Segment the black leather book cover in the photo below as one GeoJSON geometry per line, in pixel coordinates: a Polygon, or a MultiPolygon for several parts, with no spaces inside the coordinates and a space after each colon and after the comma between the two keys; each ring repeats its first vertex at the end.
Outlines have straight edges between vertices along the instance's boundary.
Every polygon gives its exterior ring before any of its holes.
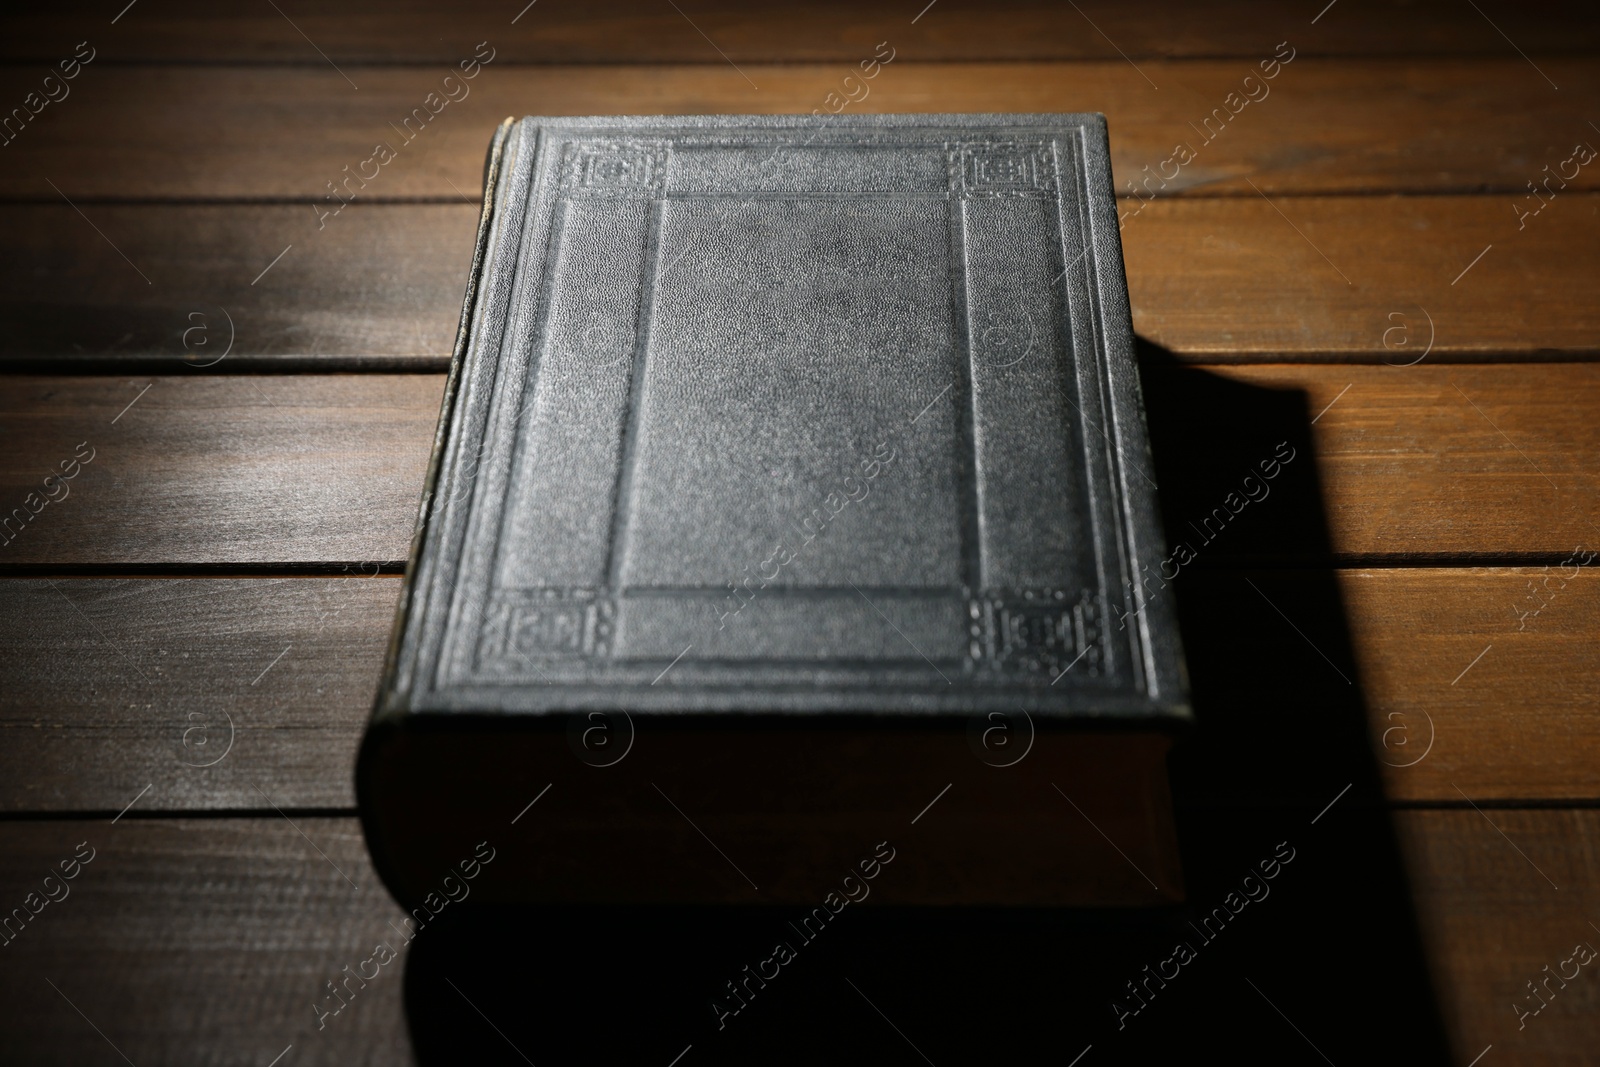
{"type": "Polygon", "coordinates": [[[915,903],[1169,899],[1178,892],[1162,763],[1168,733],[1188,717],[1177,631],[1163,583],[1144,580],[1162,556],[1102,116],[1006,115],[529,118],[503,126],[492,148],[479,245],[391,658],[357,776],[370,843],[388,882],[405,901],[451,853],[446,841],[503,838],[522,858],[508,900],[808,900],[829,869],[886,841],[915,858],[892,898],[915,903]],[[1061,834],[1103,850],[1109,821],[1164,874],[1084,877],[1040,860],[987,876],[968,870],[1012,833],[1061,834]],[[1006,816],[1045,803],[1098,829],[1081,833],[1006,816]]]}

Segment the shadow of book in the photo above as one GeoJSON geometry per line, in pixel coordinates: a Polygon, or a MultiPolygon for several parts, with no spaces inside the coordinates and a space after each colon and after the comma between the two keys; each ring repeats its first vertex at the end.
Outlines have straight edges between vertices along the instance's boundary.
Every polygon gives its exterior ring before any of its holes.
{"type": "Polygon", "coordinates": [[[1365,1063],[1381,1047],[1387,1061],[1426,1064],[1450,1062],[1399,851],[1383,797],[1330,547],[1303,393],[1257,387],[1181,365],[1162,350],[1141,346],[1142,374],[1170,553],[1163,575],[1177,594],[1198,727],[1170,757],[1188,899],[1184,906],[1147,909],[909,909],[848,905],[824,924],[797,908],[451,908],[415,938],[406,967],[406,1010],[420,1063],[651,1064],[870,1062],[921,1063],[1157,1062],[1208,1051],[1270,1063],[1365,1063]],[[1403,1027],[1390,1012],[1373,1012],[1370,988],[1405,991],[1403,1027]]]}

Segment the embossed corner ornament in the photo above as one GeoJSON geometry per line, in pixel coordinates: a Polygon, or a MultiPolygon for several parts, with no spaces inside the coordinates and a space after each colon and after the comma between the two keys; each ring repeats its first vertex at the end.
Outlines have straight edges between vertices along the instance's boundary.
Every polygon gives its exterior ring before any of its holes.
{"type": "Polygon", "coordinates": [[[540,660],[578,659],[607,656],[614,627],[615,605],[612,598],[595,590],[540,589],[512,591],[497,597],[489,610],[478,652],[479,664],[487,668],[512,668],[540,660]]]}
{"type": "Polygon", "coordinates": [[[569,143],[565,148],[560,192],[566,197],[626,198],[653,198],[661,196],[664,190],[670,143],[666,141],[621,139],[617,140],[586,140],[569,143]]]}
{"type": "Polygon", "coordinates": [[[999,142],[963,143],[947,146],[953,192],[960,197],[1043,197],[1056,195],[1057,182],[1054,155],[1049,144],[1042,142],[1003,141],[999,142]]]}
{"type": "Polygon", "coordinates": [[[1096,593],[1088,589],[1071,598],[1066,590],[1013,590],[970,602],[970,655],[982,667],[1017,673],[1048,675],[1052,680],[1070,668],[1085,675],[1101,677],[1105,674],[1103,611],[1096,593]]]}

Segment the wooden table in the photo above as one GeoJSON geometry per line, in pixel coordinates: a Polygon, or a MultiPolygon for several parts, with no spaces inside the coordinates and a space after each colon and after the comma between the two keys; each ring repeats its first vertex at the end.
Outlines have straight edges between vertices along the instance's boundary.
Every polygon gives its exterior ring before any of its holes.
{"type": "MultiPolygon", "coordinates": [[[[3,538],[0,554],[0,908],[19,908],[0,951],[0,1062],[392,1063],[424,1058],[557,1062],[573,1027],[636,1027],[654,1062],[1045,1062],[1126,1062],[1197,1049],[1260,1062],[1594,1063],[1600,968],[1571,963],[1577,942],[1600,944],[1600,657],[1600,418],[1600,163],[1600,16],[1590,4],[1535,10],[1502,3],[1223,0],[1203,5],[884,3],[794,5],[469,2],[441,15],[420,1],[253,5],[113,1],[12,17],[0,43],[0,104],[16,107],[0,155],[3,538]],[[651,923],[577,936],[572,915],[538,917],[416,946],[319,1030],[314,1003],[402,917],[372,872],[353,807],[351,768],[388,637],[472,246],[484,147],[503,115],[811,111],[1103,111],[1109,117],[1130,286],[1169,535],[1198,547],[1176,580],[1200,729],[1172,761],[1191,904],[1181,913],[863,917],[727,1034],[626,999],[618,977],[650,970],[651,923]],[[1210,913],[1283,841],[1296,859],[1210,943],[1181,929],[1210,913]],[[1296,454],[1273,491],[1206,537],[1201,524],[1280,443],[1296,454]],[[1125,987],[1163,964],[1180,936],[1200,950],[1136,1015],[1125,987]],[[881,41],[894,59],[861,79],[881,41]],[[78,855],[71,883],[43,880],[78,855]]],[[[766,942],[724,930],[685,956],[752,961],[766,942]]]]}

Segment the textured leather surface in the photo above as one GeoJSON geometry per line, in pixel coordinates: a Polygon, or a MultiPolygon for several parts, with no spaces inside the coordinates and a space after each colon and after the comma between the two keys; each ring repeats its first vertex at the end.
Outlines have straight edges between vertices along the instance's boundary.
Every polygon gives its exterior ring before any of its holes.
{"type": "Polygon", "coordinates": [[[379,711],[868,712],[1028,711],[1049,716],[1186,716],[1177,636],[1165,593],[1141,573],[1161,556],[1101,116],[943,116],[523,119],[506,139],[488,240],[417,558],[396,661],[379,711]]]}

